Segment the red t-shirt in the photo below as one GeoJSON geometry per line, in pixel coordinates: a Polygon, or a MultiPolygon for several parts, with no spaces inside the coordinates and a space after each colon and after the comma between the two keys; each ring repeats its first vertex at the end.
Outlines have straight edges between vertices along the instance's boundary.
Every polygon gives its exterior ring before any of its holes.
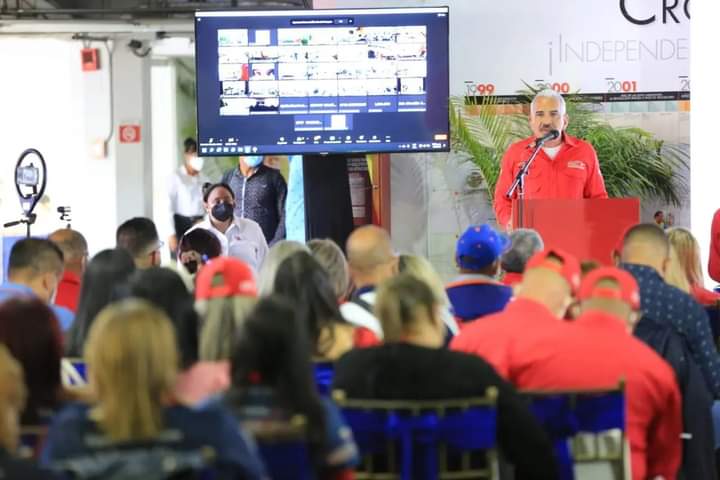
{"type": "Polygon", "coordinates": [[[543,305],[533,300],[522,298],[517,298],[508,304],[502,312],[485,316],[468,324],[451,342],[450,349],[478,355],[483,358],[491,364],[501,376],[508,378],[513,356],[510,352],[519,347],[525,340],[539,336],[548,335],[556,326],[561,324],[562,320],[555,316],[543,305]]]}
{"type": "Polygon", "coordinates": [[[523,275],[522,273],[506,272],[500,282],[505,285],[510,286],[514,286],[522,281],[523,275]]]}
{"type": "Polygon", "coordinates": [[[715,306],[720,299],[720,293],[715,292],[707,289],[699,285],[692,285],[690,293],[697,302],[704,306],[715,306]]]}
{"type": "MultiPolygon", "coordinates": [[[[563,144],[553,160],[541,149],[538,155],[533,162],[525,179],[525,199],[565,199],[608,198],[596,153],[591,144],[563,133],[563,144]]],[[[524,162],[528,160],[533,151],[535,138],[531,137],[512,144],[505,153],[502,160],[500,174],[495,188],[494,205],[498,225],[505,227],[511,220],[512,201],[504,197],[524,162]]]]}
{"type": "Polygon", "coordinates": [[[574,321],[554,330],[552,336],[524,342],[522,351],[512,359],[509,378],[519,389],[554,390],[612,388],[622,379],[626,382],[627,433],[631,449],[633,479],[638,480],[660,476],[667,479],[675,478],[681,461],[682,445],[680,436],[682,429],[681,398],[673,370],[654,350],[629,334],[622,320],[602,312],[587,312],[574,321]]]}
{"type": "Polygon", "coordinates": [[[55,300],[55,305],[64,307],[76,313],[81,285],[81,281],[79,276],[72,272],[65,270],[57,288],[57,292],[55,300]]]}
{"type": "Polygon", "coordinates": [[[717,282],[720,282],[720,209],[715,212],[712,222],[708,268],[710,277],[717,282]]]}

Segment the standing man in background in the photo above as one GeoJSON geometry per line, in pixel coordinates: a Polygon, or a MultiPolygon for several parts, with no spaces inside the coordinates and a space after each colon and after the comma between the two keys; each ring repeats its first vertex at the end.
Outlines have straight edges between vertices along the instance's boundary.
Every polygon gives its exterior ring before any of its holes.
{"type": "MultiPolygon", "coordinates": [[[[608,198],[596,153],[591,144],[565,133],[569,120],[564,99],[559,93],[548,89],[538,93],[532,101],[529,122],[534,136],[516,142],[509,146],[501,162],[501,171],[495,188],[494,206],[498,227],[510,229],[512,216],[512,200],[505,196],[521,168],[531,155],[536,145],[536,140],[555,130],[560,133],[558,137],[545,142],[530,168],[524,182],[524,199],[565,199],[608,198]]],[[[517,198],[517,189],[513,198],[517,198]]]]}
{"type": "Polygon", "coordinates": [[[285,238],[285,205],[287,193],[287,185],[282,175],[278,170],[264,165],[262,156],[240,156],[238,163],[238,168],[230,170],[223,175],[221,182],[230,186],[235,196],[235,216],[252,220],[259,224],[269,246],[285,238]]]}
{"type": "Polygon", "coordinates": [[[177,248],[177,242],[187,230],[204,217],[202,185],[209,181],[201,172],[204,162],[202,158],[197,156],[197,143],[192,137],[184,140],[184,162],[171,178],[169,188],[170,208],[174,229],[174,233],[169,240],[170,251],[174,254],[177,248]]]}

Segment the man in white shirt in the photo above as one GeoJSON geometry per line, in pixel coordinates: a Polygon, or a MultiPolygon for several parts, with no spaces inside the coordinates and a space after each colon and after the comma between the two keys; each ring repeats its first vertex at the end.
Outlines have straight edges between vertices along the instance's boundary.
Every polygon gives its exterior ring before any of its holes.
{"type": "Polygon", "coordinates": [[[192,227],[189,231],[199,228],[203,228],[215,234],[221,244],[223,256],[231,256],[239,259],[246,263],[257,274],[268,252],[268,245],[262,230],[256,221],[232,215],[235,208],[235,197],[233,192],[227,184],[217,183],[206,188],[203,195],[205,209],[208,215],[206,219],[192,227]]]}
{"type": "Polygon", "coordinates": [[[184,162],[170,179],[169,188],[170,209],[175,233],[169,240],[170,248],[173,254],[176,250],[177,242],[188,229],[204,217],[205,211],[203,204],[202,185],[209,181],[201,172],[204,163],[202,158],[197,156],[197,142],[192,138],[187,138],[184,142],[184,162]]]}

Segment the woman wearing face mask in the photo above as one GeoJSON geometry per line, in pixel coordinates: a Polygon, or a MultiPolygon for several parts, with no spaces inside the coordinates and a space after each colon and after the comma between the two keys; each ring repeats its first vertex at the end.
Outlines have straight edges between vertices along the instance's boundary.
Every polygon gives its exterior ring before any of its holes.
{"type": "Polygon", "coordinates": [[[214,234],[220,242],[223,256],[229,256],[237,258],[249,265],[256,273],[260,268],[268,251],[268,246],[260,226],[254,221],[234,216],[235,204],[235,197],[233,191],[227,184],[217,183],[208,186],[203,189],[204,206],[207,213],[207,218],[190,229],[188,233],[200,228],[208,230],[214,234]]]}
{"type": "Polygon", "coordinates": [[[179,243],[177,254],[179,266],[182,266],[191,275],[195,275],[199,269],[203,265],[213,258],[220,256],[222,252],[222,247],[217,237],[210,231],[201,228],[197,228],[183,235],[179,243]]]}

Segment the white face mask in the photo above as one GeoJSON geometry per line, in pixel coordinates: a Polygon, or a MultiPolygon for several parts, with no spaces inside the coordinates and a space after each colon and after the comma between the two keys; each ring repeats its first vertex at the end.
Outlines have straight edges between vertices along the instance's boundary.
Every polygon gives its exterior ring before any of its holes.
{"type": "Polygon", "coordinates": [[[204,159],[201,157],[194,156],[189,159],[188,163],[191,168],[196,171],[199,172],[201,171],[204,165],[204,159]]]}

